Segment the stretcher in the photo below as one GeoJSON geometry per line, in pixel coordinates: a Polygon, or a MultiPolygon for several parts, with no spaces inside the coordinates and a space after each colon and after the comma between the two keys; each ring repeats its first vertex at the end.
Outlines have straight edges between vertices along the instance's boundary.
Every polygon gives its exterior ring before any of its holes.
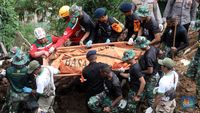
{"type": "Polygon", "coordinates": [[[96,50],[97,52],[97,62],[101,62],[109,64],[112,68],[113,70],[117,70],[121,68],[121,67],[125,68],[129,68],[130,65],[129,65],[121,60],[122,57],[125,50],[132,49],[136,52],[136,59],[138,59],[143,53],[143,51],[139,49],[132,47],[134,46],[127,45],[127,42],[114,42],[112,43],[107,44],[103,43],[93,44],[91,48],[86,48],[86,46],[77,46],[61,47],[57,48],[56,52],[49,57],[45,62],[52,66],[59,69],[61,73],[56,76],[80,76],[81,74],[82,69],[89,64],[88,60],[86,59],[86,55],[89,50],[96,50]]]}

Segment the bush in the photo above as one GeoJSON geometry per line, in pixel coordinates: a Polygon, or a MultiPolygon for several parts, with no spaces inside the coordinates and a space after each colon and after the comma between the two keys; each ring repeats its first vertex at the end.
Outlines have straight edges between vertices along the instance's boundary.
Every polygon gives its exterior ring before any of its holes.
{"type": "Polygon", "coordinates": [[[11,0],[5,0],[7,1],[0,0],[1,4],[0,5],[0,41],[2,41],[6,47],[7,48],[8,48],[12,47],[15,37],[15,33],[19,26],[19,22],[16,14],[14,10],[13,3],[15,3],[11,0]]]}

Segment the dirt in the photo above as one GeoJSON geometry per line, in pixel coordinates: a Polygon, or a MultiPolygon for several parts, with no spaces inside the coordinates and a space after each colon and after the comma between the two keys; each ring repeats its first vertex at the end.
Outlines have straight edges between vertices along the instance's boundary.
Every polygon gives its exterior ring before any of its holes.
{"type": "MultiPolygon", "coordinates": [[[[71,78],[67,78],[63,77],[65,78],[58,78],[55,80],[57,88],[56,93],[57,94],[54,107],[56,113],[87,113],[87,111],[85,105],[85,93],[83,89],[79,84],[79,78],[75,77],[71,78]]],[[[179,83],[177,89],[177,97],[176,99],[177,103],[176,112],[179,113],[200,113],[200,109],[196,108],[188,109],[186,110],[182,109],[181,104],[181,97],[184,96],[195,96],[196,92],[196,86],[193,80],[184,76],[186,71],[188,67],[183,65],[180,61],[182,59],[184,59],[191,60],[194,55],[196,51],[197,50],[193,50],[189,53],[191,54],[185,55],[187,56],[180,55],[175,58],[176,64],[176,69],[179,74],[179,79],[180,77],[179,83]]],[[[6,84],[1,81],[0,82],[0,105],[1,107],[5,99],[6,91],[8,84],[6,84]]],[[[190,47],[196,42],[196,38],[197,34],[192,34],[193,37],[190,38],[190,47]]]]}

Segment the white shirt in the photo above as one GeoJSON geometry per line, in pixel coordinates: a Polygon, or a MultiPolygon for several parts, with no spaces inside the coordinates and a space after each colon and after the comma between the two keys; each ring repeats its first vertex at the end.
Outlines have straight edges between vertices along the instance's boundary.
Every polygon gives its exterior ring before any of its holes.
{"type": "Polygon", "coordinates": [[[38,93],[43,94],[44,90],[44,88],[48,86],[51,81],[50,82],[51,78],[49,77],[52,77],[52,80],[53,80],[53,76],[50,75],[52,74],[55,75],[53,74],[58,74],[59,72],[59,70],[51,66],[47,66],[43,68],[42,69],[42,70],[40,74],[38,76],[37,74],[36,81],[37,88],[36,91],[38,93]]]}
{"type": "Polygon", "coordinates": [[[176,89],[178,81],[179,78],[177,73],[175,71],[171,71],[169,72],[161,78],[159,82],[158,93],[162,93],[163,94],[169,90],[174,87],[176,89]],[[174,81],[174,75],[175,77],[175,84],[174,81]]]}

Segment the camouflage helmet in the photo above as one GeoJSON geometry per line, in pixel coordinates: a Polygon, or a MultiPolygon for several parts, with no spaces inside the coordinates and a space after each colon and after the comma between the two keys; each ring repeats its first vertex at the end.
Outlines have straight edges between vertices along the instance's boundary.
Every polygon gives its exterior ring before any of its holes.
{"type": "Polygon", "coordinates": [[[136,15],[140,16],[141,17],[145,17],[150,16],[150,13],[147,5],[145,5],[141,6],[138,10],[135,11],[136,15]]]}
{"type": "Polygon", "coordinates": [[[148,45],[149,47],[150,41],[146,39],[147,38],[143,36],[139,36],[135,39],[134,43],[136,44],[134,46],[138,48],[146,48],[148,45]]]}
{"type": "Polygon", "coordinates": [[[15,54],[14,56],[13,54],[12,60],[12,64],[14,64],[16,66],[22,66],[28,63],[29,62],[29,58],[28,54],[27,54],[21,50],[19,49],[18,49],[15,54]]]}
{"type": "Polygon", "coordinates": [[[129,60],[134,58],[136,54],[135,53],[133,50],[128,50],[124,52],[123,55],[122,60],[125,61],[129,60]]]}
{"type": "Polygon", "coordinates": [[[82,7],[78,6],[75,4],[71,6],[70,11],[71,16],[76,18],[76,17],[80,16],[82,11],[82,7]]]}

